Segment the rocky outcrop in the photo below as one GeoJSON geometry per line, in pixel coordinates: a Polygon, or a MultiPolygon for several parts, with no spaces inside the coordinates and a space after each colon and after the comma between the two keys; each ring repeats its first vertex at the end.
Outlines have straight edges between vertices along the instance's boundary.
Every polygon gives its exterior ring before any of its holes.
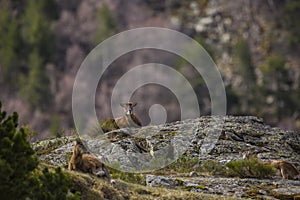
{"type": "MultiPolygon", "coordinates": [[[[156,126],[148,126],[136,129],[121,129],[110,132],[92,137],[87,135],[81,136],[85,141],[90,152],[102,156],[102,160],[106,161],[109,166],[118,168],[127,171],[148,171],[154,167],[144,163],[152,163],[162,156],[166,153],[170,153],[167,158],[175,159],[182,154],[187,157],[199,159],[199,163],[211,160],[219,163],[223,165],[230,161],[234,160],[241,159],[241,153],[249,150],[255,153],[260,160],[285,160],[291,162],[299,169],[300,167],[300,154],[299,150],[300,138],[300,134],[292,131],[287,131],[277,128],[273,128],[263,123],[262,119],[250,116],[239,117],[231,116],[208,117],[203,117],[156,126]]],[[[162,186],[212,194],[217,194],[240,197],[260,195],[265,197],[270,196],[280,199],[282,195],[288,195],[293,197],[299,195],[300,185],[300,181],[287,180],[283,180],[279,177],[269,180],[225,178],[215,177],[190,176],[170,177],[166,175],[158,176],[150,174],[146,175],[146,184],[153,187],[162,186]],[[255,191],[255,195],[248,195],[254,193],[255,191]]],[[[56,166],[66,166],[72,152],[74,137],[66,137],[44,141],[32,145],[39,155],[41,160],[56,166]]],[[[168,164],[168,159],[165,159],[163,163],[157,163],[164,165],[168,164]]]]}
{"type": "Polygon", "coordinates": [[[199,192],[209,194],[216,194],[224,196],[246,197],[249,198],[249,197],[259,199],[273,198],[286,199],[294,199],[292,198],[300,194],[300,181],[287,180],[275,179],[277,180],[262,179],[264,180],[254,179],[245,179],[227,178],[205,177],[169,177],[150,175],[146,175],[146,185],[153,187],[159,187],[164,186],[170,188],[179,188],[190,191],[195,192],[199,192]]]}

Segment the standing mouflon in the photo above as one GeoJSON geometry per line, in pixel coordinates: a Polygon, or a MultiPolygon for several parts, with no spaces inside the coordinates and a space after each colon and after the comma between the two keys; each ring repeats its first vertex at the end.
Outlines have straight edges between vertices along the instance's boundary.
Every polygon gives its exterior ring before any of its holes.
{"type": "Polygon", "coordinates": [[[82,172],[89,173],[102,177],[104,174],[110,184],[111,181],[110,175],[106,167],[101,161],[100,159],[94,156],[86,154],[83,153],[85,148],[81,140],[77,138],[74,148],[72,156],[69,162],[68,169],[69,170],[81,171],[82,172]]]}
{"type": "Polygon", "coordinates": [[[298,179],[300,178],[300,174],[298,170],[292,163],[286,161],[280,160],[282,161],[272,161],[262,162],[265,164],[270,165],[278,169],[278,171],[279,169],[281,174],[284,179],[298,179]]]}
{"type": "MultiPolygon", "coordinates": [[[[282,178],[287,179],[300,179],[300,173],[296,167],[291,163],[287,161],[281,160],[275,160],[271,161],[259,161],[264,164],[272,166],[279,170],[282,177],[282,178]]],[[[253,151],[249,150],[242,153],[243,157],[243,159],[257,158],[259,156],[253,151]]]]}

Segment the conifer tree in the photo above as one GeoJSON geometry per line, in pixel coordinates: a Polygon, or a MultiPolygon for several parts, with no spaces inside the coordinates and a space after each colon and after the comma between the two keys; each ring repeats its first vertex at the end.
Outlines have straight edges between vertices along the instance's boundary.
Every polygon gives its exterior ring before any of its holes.
{"type": "Polygon", "coordinates": [[[234,51],[236,58],[239,71],[243,79],[244,88],[243,93],[244,94],[240,94],[244,109],[241,111],[246,112],[248,113],[246,114],[251,114],[251,108],[257,100],[254,94],[255,93],[256,85],[256,80],[255,69],[252,61],[251,52],[249,47],[247,43],[244,39],[242,39],[237,42],[234,51]]]}
{"type": "Polygon", "coordinates": [[[283,24],[288,32],[290,33],[288,39],[292,47],[295,47],[295,49],[299,50],[300,38],[300,19],[299,21],[300,15],[300,4],[299,0],[288,0],[286,1],[285,2],[283,16],[283,24]]]}
{"type": "Polygon", "coordinates": [[[24,199],[38,200],[75,199],[79,199],[79,194],[68,194],[69,189],[71,186],[70,178],[64,174],[60,168],[56,168],[54,172],[52,172],[47,168],[45,168],[41,171],[38,167],[38,160],[33,149],[32,149],[28,140],[27,139],[27,131],[23,128],[18,129],[18,114],[14,113],[7,117],[6,112],[1,110],[1,101],[0,104],[0,189],[1,199],[10,200],[26,200],[24,199]]]}
{"type": "Polygon", "coordinates": [[[21,82],[20,93],[23,99],[27,101],[30,105],[32,109],[37,109],[45,110],[50,103],[51,103],[52,97],[50,89],[50,82],[46,70],[46,64],[52,60],[52,58],[54,47],[54,37],[51,30],[51,26],[50,21],[51,17],[45,14],[46,6],[50,5],[44,0],[29,0],[26,5],[22,19],[22,28],[21,30],[22,38],[24,42],[26,50],[28,53],[27,58],[27,63],[26,63],[28,74],[23,75],[21,78],[21,82]]]}
{"type": "Polygon", "coordinates": [[[37,166],[38,162],[33,150],[28,142],[26,133],[24,129],[17,129],[18,123],[18,114],[14,113],[6,118],[6,112],[1,111],[1,102],[0,104],[0,190],[1,198],[6,199],[22,199],[22,197],[28,195],[29,179],[30,172],[34,170],[37,166]]]}
{"type": "Polygon", "coordinates": [[[29,0],[25,8],[24,13],[22,17],[22,27],[21,32],[23,41],[26,45],[28,52],[32,52],[33,50],[37,50],[44,61],[47,62],[51,60],[54,49],[54,37],[52,33],[51,26],[49,18],[44,14],[46,9],[44,7],[45,5],[44,0],[29,0]]]}
{"type": "Polygon", "coordinates": [[[11,11],[11,5],[9,1],[4,0],[0,2],[0,59],[0,82],[5,83],[9,86],[9,89],[15,89],[17,85],[17,76],[20,65],[17,61],[18,56],[17,51],[18,53],[18,47],[20,42],[20,38],[18,32],[18,27],[17,20],[12,16],[11,11]]]}
{"type": "Polygon", "coordinates": [[[20,93],[25,100],[29,103],[32,109],[37,108],[39,108],[43,110],[47,108],[47,107],[51,102],[51,93],[49,87],[49,80],[46,74],[46,71],[44,63],[42,59],[37,50],[35,50],[29,55],[29,59],[28,64],[30,68],[29,74],[27,78],[22,78],[22,87],[20,93]]]}
{"type": "Polygon", "coordinates": [[[291,97],[289,89],[289,85],[291,84],[291,80],[289,79],[288,72],[287,68],[285,66],[286,60],[283,54],[274,53],[267,57],[262,67],[262,71],[264,76],[264,86],[266,95],[270,95],[274,97],[274,104],[273,102],[275,112],[273,113],[277,116],[277,120],[280,121],[283,115],[287,115],[294,110],[292,103],[291,97]]]}
{"type": "Polygon", "coordinates": [[[111,36],[117,32],[118,28],[117,29],[117,24],[114,18],[107,5],[105,4],[100,8],[99,9],[97,14],[98,24],[98,28],[95,35],[95,41],[97,44],[101,42],[111,36]]]}

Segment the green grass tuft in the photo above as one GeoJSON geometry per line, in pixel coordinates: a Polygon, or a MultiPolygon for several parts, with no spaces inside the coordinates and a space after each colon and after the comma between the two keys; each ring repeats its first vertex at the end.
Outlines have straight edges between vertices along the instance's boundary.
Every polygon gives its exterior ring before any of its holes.
{"type": "Polygon", "coordinates": [[[264,178],[268,178],[276,174],[276,169],[273,167],[262,163],[256,158],[251,158],[249,159],[232,161],[226,164],[226,165],[229,169],[232,176],[236,176],[242,178],[257,178],[261,179],[264,178]]]}

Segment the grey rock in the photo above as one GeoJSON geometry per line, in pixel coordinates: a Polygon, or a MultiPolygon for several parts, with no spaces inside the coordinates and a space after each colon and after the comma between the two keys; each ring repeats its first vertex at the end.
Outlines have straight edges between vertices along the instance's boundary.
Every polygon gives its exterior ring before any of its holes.
{"type": "MultiPolygon", "coordinates": [[[[241,117],[237,116],[203,116],[203,117],[156,126],[149,126],[132,129],[122,129],[93,137],[81,136],[86,143],[88,152],[100,157],[106,164],[114,168],[132,172],[143,171],[149,171],[153,170],[152,165],[158,165],[157,169],[168,164],[173,160],[182,155],[198,159],[200,163],[210,160],[218,162],[224,165],[228,162],[234,160],[241,159],[241,153],[249,150],[255,152],[261,160],[285,160],[291,162],[300,170],[300,159],[299,148],[300,140],[299,133],[284,130],[277,128],[273,128],[263,123],[262,119],[256,117],[250,116],[241,117]]],[[[300,181],[284,180],[280,178],[267,180],[207,177],[200,177],[193,173],[187,177],[175,177],[155,176],[150,174],[146,175],[146,185],[156,187],[162,186],[166,187],[179,188],[184,187],[191,191],[213,194],[219,194],[227,196],[243,197],[253,190],[262,200],[271,197],[276,199],[276,195],[297,195],[300,187],[300,181]],[[273,190],[267,190],[262,186],[268,186],[273,190]]],[[[32,145],[38,154],[41,160],[55,166],[62,166],[66,167],[72,153],[75,137],[65,137],[61,138],[42,141],[32,145]]]]}
{"type": "Polygon", "coordinates": [[[288,187],[273,189],[271,192],[274,196],[279,198],[280,199],[294,199],[295,196],[299,196],[300,194],[300,186],[296,187],[294,186],[292,187],[288,187]]]}
{"type": "Polygon", "coordinates": [[[173,187],[182,185],[183,184],[179,181],[174,179],[161,176],[147,175],[146,176],[146,185],[148,186],[155,187],[162,186],[173,187]]]}
{"type": "MultiPolygon", "coordinates": [[[[186,177],[187,178],[179,177],[175,177],[169,178],[169,177],[150,175],[146,175],[146,186],[156,187],[165,186],[171,188],[177,186],[184,186],[189,190],[195,192],[200,192],[210,194],[217,194],[227,196],[243,197],[245,192],[253,190],[253,187],[257,187],[257,188],[266,186],[273,187],[279,187],[271,191],[271,194],[275,196],[288,196],[293,197],[299,195],[300,185],[300,181],[283,180],[269,180],[247,179],[223,178],[212,178],[192,177],[194,178],[186,177]]],[[[256,195],[260,195],[261,197],[269,195],[267,191],[261,189],[257,189],[256,195]]]]}
{"type": "Polygon", "coordinates": [[[204,17],[199,20],[199,24],[207,25],[213,23],[213,18],[211,17],[204,17]]]}

